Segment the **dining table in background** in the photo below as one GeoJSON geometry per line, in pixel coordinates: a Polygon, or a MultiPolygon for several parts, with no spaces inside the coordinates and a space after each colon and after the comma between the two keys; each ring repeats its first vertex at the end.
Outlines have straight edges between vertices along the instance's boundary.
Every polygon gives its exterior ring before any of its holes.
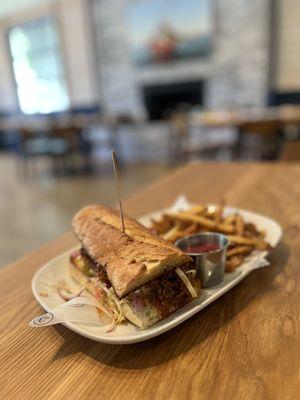
{"type": "Polygon", "coordinates": [[[190,122],[193,126],[201,125],[208,128],[215,128],[238,127],[248,123],[267,122],[278,122],[283,127],[290,124],[300,125],[300,105],[283,105],[281,106],[254,108],[245,108],[238,110],[218,110],[194,111],[190,112],[190,122]]]}
{"type": "Polygon", "coordinates": [[[242,158],[243,144],[246,136],[260,136],[262,140],[267,140],[273,142],[275,149],[275,154],[273,151],[271,159],[278,157],[286,135],[299,136],[300,128],[300,105],[282,105],[280,106],[253,108],[247,108],[232,110],[212,110],[200,111],[194,110],[189,113],[189,123],[190,127],[199,129],[203,132],[214,130],[232,129],[236,131],[237,137],[235,148],[235,156],[238,160],[242,158]]]}
{"type": "Polygon", "coordinates": [[[253,272],[243,281],[207,308],[169,332],[145,342],[123,346],[114,346],[92,341],[80,336],[61,325],[38,329],[29,328],[28,321],[43,312],[31,293],[31,280],[34,274],[44,263],[73,246],[76,242],[71,232],[25,256],[11,265],[1,270],[0,317],[1,324],[0,341],[0,399],[7,399],[172,399],[278,399],[283,400],[299,398],[300,388],[299,364],[300,356],[300,267],[300,164],[274,164],[270,163],[242,164],[192,163],[161,179],[124,201],[125,212],[131,216],[138,217],[171,204],[178,195],[184,193],[192,202],[218,202],[225,198],[227,204],[265,214],[276,220],[282,225],[284,233],[282,240],[269,257],[271,265],[253,272]]]}

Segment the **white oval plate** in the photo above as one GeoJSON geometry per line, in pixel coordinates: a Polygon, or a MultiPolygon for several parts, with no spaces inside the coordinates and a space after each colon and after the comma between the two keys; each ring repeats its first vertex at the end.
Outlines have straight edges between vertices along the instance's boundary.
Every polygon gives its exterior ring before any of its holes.
{"type": "MultiPolygon", "coordinates": [[[[207,306],[228,291],[249,274],[253,270],[261,266],[261,260],[268,254],[264,252],[257,251],[252,253],[238,269],[232,273],[227,273],[223,282],[217,286],[207,289],[203,289],[199,298],[194,300],[168,317],[147,329],[141,330],[129,322],[124,323],[118,326],[114,331],[107,333],[103,331],[103,327],[89,324],[65,322],[64,325],[73,331],[83,336],[96,341],[113,344],[127,344],[139,342],[155,337],[173,328],[189,318],[207,306]]],[[[71,282],[71,278],[68,273],[68,262],[71,250],[51,260],[37,271],[32,280],[32,287],[33,293],[36,299],[44,309],[48,312],[63,302],[55,290],[51,289],[52,285],[61,279],[71,282]],[[46,291],[48,294],[47,298],[40,294],[46,291]]],[[[235,208],[227,207],[224,212],[227,213],[237,212],[241,214],[247,222],[252,222],[259,228],[265,230],[267,234],[266,238],[270,244],[274,247],[279,243],[282,235],[282,230],[278,223],[271,219],[259,214],[235,208]]],[[[171,209],[183,209],[190,205],[182,197],[171,209]]],[[[143,217],[140,221],[146,225],[149,223],[151,217],[159,217],[162,211],[143,217]]]]}

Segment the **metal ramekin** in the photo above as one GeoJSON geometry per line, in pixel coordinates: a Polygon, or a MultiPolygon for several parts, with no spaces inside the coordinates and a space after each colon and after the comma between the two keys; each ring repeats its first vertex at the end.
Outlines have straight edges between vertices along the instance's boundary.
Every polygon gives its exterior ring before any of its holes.
{"type": "Polygon", "coordinates": [[[226,258],[227,247],[229,242],[226,236],[222,234],[213,232],[205,232],[184,237],[176,241],[175,245],[192,257],[195,261],[197,270],[200,276],[202,288],[210,287],[219,284],[224,278],[224,273],[226,258]],[[189,246],[200,245],[204,245],[210,243],[216,244],[220,247],[219,249],[204,253],[191,253],[187,251],[189,246]]]}

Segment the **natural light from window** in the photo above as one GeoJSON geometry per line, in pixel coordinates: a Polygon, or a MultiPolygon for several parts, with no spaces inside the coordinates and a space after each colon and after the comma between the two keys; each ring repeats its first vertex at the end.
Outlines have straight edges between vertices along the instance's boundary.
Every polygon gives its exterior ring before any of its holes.
{"type": "Polygon", "coordinates": [[[26,114],[47,113],[62,111],[68,108],[69,101],[60,51],[58,34],[55,22],[52,18],[46,18],[15,27],[9,31],[9,42],[12,58],[13,68],[16,84],[19,103],[22,112],[26,114]]]}

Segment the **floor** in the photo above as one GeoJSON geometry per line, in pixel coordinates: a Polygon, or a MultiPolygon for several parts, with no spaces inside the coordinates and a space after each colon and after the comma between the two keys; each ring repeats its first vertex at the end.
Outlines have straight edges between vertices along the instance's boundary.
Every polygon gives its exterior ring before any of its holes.
{"type": "MultiPolygon", "coordinates": [[[[0,241],[0,267],[12,262],[24,254],[70,229],[71,218],[77,210],[85,205],[95,203],[102,203],[113,206],[116,201],[116,197],[113,174],[111,168],[105,168],[96,175],[55,177],[49,173],[45,165],[39,165],[37,170],[30,177],[24,178],[18,177],[16,173],[16,164],[13,156],[0,154],[0,218],[1,222],[0,241]]],[[[132,194],[143,186],[169,172],[171,168],[161,164],[131,165],[122,171],[121,192],[124,198],[132,194]]]]}

